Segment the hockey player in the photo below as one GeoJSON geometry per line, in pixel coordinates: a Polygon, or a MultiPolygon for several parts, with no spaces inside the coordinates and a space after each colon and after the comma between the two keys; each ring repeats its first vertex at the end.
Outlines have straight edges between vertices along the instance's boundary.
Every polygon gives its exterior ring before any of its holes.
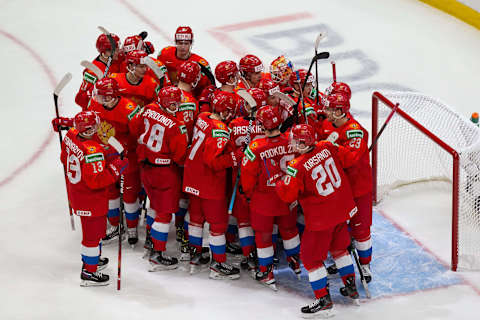
{"type": "Polygon", "coordinates": [[[240,59],[239,66],[241,78],[241,81],[236,89],[248,89],[257,87],[261,79],[262,79],[264,67],[260,59],[254,55],[248,54],[240,59]]]}
{"type": "MultiPolygon", "coordinates": [[[[250,141],[264,137],[263,127],[256,121],[256,110],[266,104],[266,95],[261,89],[253,88],[247,91],[255,101],[257,106],[252,107],[245,101],[245,108],[249,116],[239,117],[233,120],[228,124],[231,132],[231,138],[237,151],[243,152],[246,148],[250,141]]],[[[254,249],[255,242],[254,237],[253,230],[250,223],[250,212],[248,203],[244,193],[237,188],[235,198],[232,214],[237,220],[239,238],[244,258],[241,264],[242,268],[247,269],[254,274],[256,266],[256,253],[254,249]]],[[[233,183],[234,185],[238,176],[238,170],[234,170],[233,183]]]]}
{"type": "MultiPolygon", "coordinates": [[[[172,83],[176,85],[178,82],[177,71],[178,73],[178,68],[184,61],[190,61],[201,64],[205,68],[210,69],[208,62],[200,56],[191,52],[191,50],[193,43],[194,37],[192,29],[188,26],[179,26],[175,33],[175,46],[168,46],[162,49],[157,58],[166,65],[172,83]]],[[[206,75],[203,74],[198,84],[194,90],[194,96],[198,98],[204,88],[212,84],[206,75]]]]}
{"type": "MultiPolygon", "coordinates": [[[[101,252],[100,241],[105,234],[106,224],[106,216],[108,209],[108,203],[107,188],[116,182],[128,164],[128,160],[121,160],[117,158],[107,163],[107,156],[104,147],[92,139],[99,125],[99,118],[93,111],[82,111],[76,115],[73,121],[73,125],[64,138],[62,143],[61,160],[66,170],[68,199],[73,213],[79,216],[82,224],[82,240],[81,253],[83,264],[81,274],[81,286],[92,286],[107,285],[110,277],[97,271],[101,267],[105,267],[108,262],[108,258],[100,258],[101,252]]],[[[54,118],[54,129],[57,126],[54,118]]],[[[68,124],[72,125],[71,119],[68,124]]]]}
{"type": "Polygon", "coordinates": [[[127,53],[125,59],[127,71],[126,73],[114,73],[109,76],[116,80],[121,90],[120,92],[122,96],[128,98],[142,107],[145,105],[155,101],[161,87],[154,78],[146,75],[147,70],[149,70],[144,59],[150,59],[145,51],[141,50],[134,50],[127,53]]]}
{"type": "MultiPolygon", "coordinates": [[[[114,136],[125,146],[126,152],[126,156],[129,160],[130,164],[124,175],[124,192],[123,196],[129,243],[133,246],[138,240],[137,228],[139,211],[138,194],[141,188],[137,159],[135,151],[136,147],[136,140],[131,134],[128,126],[130,121],[142,108],[132,101],[122,96],[118,84],[114,78],[104,78],[96,82],[93,94],[93,101],[88,109],[99,114],[101,122],[97,131],[97,136],[103,144],[107,144],[110,137],[114,136]]],[[[108,217],[111,227],[108,231],[105,241],[110,241],[120,234],[119,226],[120,202],[118,188],[112,188],[110,191],[110,196],[108,217]]]]}
{"type": "Polygon", "coordinates": [[[293,70],[291,66],[291,62],[282,55],[273,60],[270,65],[270,72],[271,78],[274,82],[278,84],[282,92],[290,94],[292,92],[292,88],[289,82],[290,77],[293,72],[293,70]]]}
{"type": "Polygon", "coordinates": [[[338,147],[327,141],[314,142],[314,130],[311,126],[304,124],[293,126],[290,134],[292,143],[301,155],[288,163],[287,175],[277,183],[276,188],[279,198],[288,203],[298,200],[303,210],[306,223],[301,245],[301,259],[308,273],[310,283],[317,299],[312,303],[300,309],[303,316],[321,315],[326,317],[331,315],[333,306],[327,286],[327,272],[323,264],[329,250],[336,263],[345,286],[339,290],[343,296],[348,296],[358,303],[359,296],[355,283],[355,275],[352,260],[347,249],[350,243],[350,238],[346,221],[354,216],[357,211],[348,180],[342,168],[352,165],[355,160],[352,154],[343,147],[338,147]]]}
{"type": "Polygon", "coordinates": [[[199,263],[201,252],[203,229],[204,221],[208,222],[210,226],[210,234],[209,241],[213,259],[210,268],[210,279],[239,279],[239,269],[226,263],[226,241],[225,236],[228,220],[226,191],[227,177],[227,168],[238,165],[238,158],[240,154],[235,154],[230,143],[230,134],[226,124],[235,113],[235,99],[230,95],[221,91],[215,91],[213,99],[214,113],[201,113],[195,125],[192,145],[188,156],[185,162],[183,187],[183,191],[190,194],[190,204],[189,208],[190,222],[188,227],[191,252],[191,272],[194,272],[199,263]]]}
{"type": "Polygon", "coordinates": [[[343,146],[352,152],[355,156],[356,161],[354,165],[346,169],[346,172],[351,185],[355,202],[359,212],[351,219],[349,224],[352,237],[355,239],[354,243],[358,253],[361,266],[366,281],[370,282],[372,278],[371,270],[369,265],[371,260],[372,252],[372,246],[370,229],[372,222],[372,171],[369,158],[368,143],[368,133],[354,117],[349,113],[350,105],[349,98],[341,94],[332,93],[324,101],[327,118],[328,121],[324,121],[323,129],[326,136],[330,136],[329,140],[343,146]]]}
{"type": "Polygon", "coordinates": [[[146,105],[143,111],[134,118],[130,124],[133,133],[138,140],[137,154],[141,169],[141,179],[150,201],[150,205],[156,212],[155,221],[151,228],[151,236],[153,244],[153,251],[149,260],[152,266],[152,271],[174,269],[178,267],[178,260],[165,254],[170,221],[173,213],[177,213],[181,190],[181,177],[178,166],[182,164],[186,155],[187,137],[185,125],[175,117],[182,99],[182,93],[179,88],[171,86],[162,89],[159,94],[158,102],[146,105]]]}
{"type": "MultiPolygon", "coordinates": [[[[75,97],[76,104],[80,106],[82,110],[86,110],[92,95],[92,91],[95,83],[98,80],[96,74],[90,70],[86,69],[83,72],[83,81],[75,97]]],[[[112,48],[110,42],[105,34],[101,34],[97,39],[96,43],[96,47],[99,54],[92,62],[95,65],[103,72],[104,72],[107,66],[108,58],[110,57],[112,48]]],[[[109,73],[120,72],[121,59],[119,59],[119,50],[116,50],[114,54],[112,64],[109,69],[109,73]]],[[[118,36],[114,34],[111,34],[119,49],[120,44],[120,40],[118,36]]]]}
{"type": "Polygon", "coordinates": [[[279,85],[272,80],[271,79],[263,78],[260,82],[258,87],[266,93],[267,97],[267,104],[274,107],[278,107],[280,111],[282,120],[283,121],[291,115],[293,114],[293,110],[292,106],[288,104],[283,101],[281,101],[277,93],[281,92],[279,85]]]}
{"type": "Polygon", "coordinates": [[[266,137],[255,140],[247,147],[242,163],[241,172],[241,185],[246,196],[250,201],[250,215],[252,228],[255,232],[255,240],[259,264],[259,271],[256,275],[256,279],[266,285],[276,290],[275,280],[273,272],[273,266],[274,250],[272,240],[273,225],[277,223],[282,238],[289,265],[298,276],[301,272],[299,259],[300,241],[296,224],[296,210],[290,212],[289,205],[281,201],[275,191],[275,184],[272,180],[284,174],[286,169],[286,164],[295,157],[293,148],[289,144],[289,138],[280,133],[281,118],[277,108],[266,105],[258,110],[257,117],[264,129],[266,137]]]}

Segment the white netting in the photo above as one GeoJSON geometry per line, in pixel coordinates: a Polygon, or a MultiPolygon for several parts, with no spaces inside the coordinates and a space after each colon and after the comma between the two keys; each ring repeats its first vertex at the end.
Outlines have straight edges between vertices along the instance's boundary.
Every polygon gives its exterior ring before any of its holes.
{"type": "MultiPolygon", "coordinates": [[[[397,92],[384,95],[392,102],[398,103],[401,109],[457,152],[460,157],[458,223],[458,267],[468,269],[480,269],[480,130],[466,118],[460,115],[441,102],[431,97],[416,93],[408,92],[397,92]]],[[[380,137],[377,144],[378,155],[377,164],[377,201],[381,200],[389,191],[401,185],[422,181],[442,180],[452,181],[453,173],[453,156],[398,114],[395,114],[380,137]]],[[[378,107],[378,127],[382,125],[391,109],[379,100],[378,107]]]]}

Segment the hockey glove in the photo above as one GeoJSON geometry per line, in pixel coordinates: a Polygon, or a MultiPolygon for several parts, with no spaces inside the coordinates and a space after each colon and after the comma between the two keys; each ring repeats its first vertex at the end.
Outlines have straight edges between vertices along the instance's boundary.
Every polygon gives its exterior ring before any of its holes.
{"type": "Polygon", "coordinates": [[[124,170],[127,168],[128,164],[128,160],[126,159],[120,160],[122,159],[114,159],[109,165],[110,170],[113,175],[118,179],[119,179],[124,170]]]}
{"type": "Polygon", "coordinates": [[[67,130],[71,127],[73,127],[73,118],[61,117],[57,118],[55,118],[51,120],[52,126],[54,131],[57,132],[60,130],[67,130]]]}

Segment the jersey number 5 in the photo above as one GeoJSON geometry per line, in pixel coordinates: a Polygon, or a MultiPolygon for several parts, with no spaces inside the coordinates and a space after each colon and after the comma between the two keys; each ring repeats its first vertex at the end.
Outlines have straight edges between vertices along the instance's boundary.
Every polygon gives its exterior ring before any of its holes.
{"type": "Polygon", "coordinates": [[[316,180],[316,188],[318,193],[322,196],[327,196],[335,191],[334,188],[339,188],[341,184],[341,178],[339,173],[337,169],[333,158],[329,158],[325,161],[324,165],[320,164],[312,170],[311,177],[314,180],[316,180]]]}

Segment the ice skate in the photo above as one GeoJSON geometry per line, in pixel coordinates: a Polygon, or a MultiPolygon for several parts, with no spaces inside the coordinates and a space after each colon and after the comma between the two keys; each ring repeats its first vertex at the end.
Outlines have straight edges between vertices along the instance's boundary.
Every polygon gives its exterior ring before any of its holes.
{"type": "Polygon", "coordinates": [[[368,264],[363,264],[360,266],[365,280],[368,283],[370,283],[372,279],[372,274],[370,269],[370,265],[368,264]]]}
{"type": "Polygon", "coordinates": [[[222,263],[212,260],[212,262],[210,266],[210,273],[209,277],[212,279],[228,279],[232,280],[239,279],[240,277],[240,270],[237,268],[231,265],[226,263],[222,263]]]}
{"type": "Polygon", "coordinates": [[[240,265],[243,270],[247,270],[254,279],[255,279],[255,276],[258,265],[257,261],[256,252],[255,250],[251,252],[250,253],[248,256],[243,259],[240,265]]]}
{"type": "Polygon", "coordinates": [[[184,238],[184,227],[182,226],[177,226],[176,229],[176,241],[181,243],[183,238],[184,238]]]}
{"type": "Polygon", "coordinates": [[[299,255],[297,254],[295,255],[294,255],[287,257],[287,261],[289,265],[289,266],[294,272],[299,280],[301,279],[301,269],[299,255]]]}
{"type": "Polygon", "coordinates": [[[127,230],[128,242],[133,249],[135,245],[138,241],[138,232],[137,227],[133,228],[128,228],[127,230]]]}
{"type": "Polygon", "coordinates": [[[232,242],[227,242],[226,245],[226,253],[228,253],[234,255],[241,255],[243,254],[242,250],[240,246],[232,242]]]}
{"type": "Polygon", "coordinates": [[[310,304],[301,308],[301,313],[303,318],[309,319],[314,318],[329,318],[334,316],[335,314],[332,301],[328,292],[326,295],[316,300],[310,304]]]}
{"type": "Polygon", "coordinates": [[[182,238],[182,240],[180,246],[180,256],[179,260],[182,261],[189,261],[190,259],[190,255],[189,242],[187,238],[186,237],[185,233],[183,233],[182,238]]]}
{"type": "Polygon", "coordinates": [[[347,278],[346,283],[344,287],[340,288],[340,292],[343,296],[350,297],[355,305],[360,305],[359,298],[359,294],[358,292],[355,284],[355,280],[353,276],[351,276],[347,278]]]}
{"type": "Polygon", "coordinates": [[[95,286],[105,286],[109,284],[109,276],[105,274],[103,274],[98,271],[94,272],[90,272],[88,271],[84,268],[82,268],[81,275],[81,281],[80,286],[84,287],[95,286]]]}
{"type": "Polygon", "coordinates": [[[160,251],[154,251],[149,260],[151,267],[149,271],[151,272],[168,270],[172,270],[177,268],[178,266],[178,262],[177,258],[168,256],[164,252],[160,251]]]}
{"type": "Polygon", "coordinates": [[[277,291],[276,282],[273,271],[273,265],[269,265],[266,271],[265,272],[259,271],[256,273],[255,278],[258,281],[269,288],[275,291],[277,291]]]}
{"type": "Polygon", "coordinates": [[[144,254],[142,258],[145,259],[150,258],[153,252],[153,244],[149,229],[146,233],[146,238],[144,244],[144,254]]]}
{"type": "Polygon", "coordinates": [[[191,248],[190,246],[190,275],[195,274],[200,272],[204,270],[208,265],[208,260],[207,262],[205,258],[202,258],[202,252],[201,252],[196,248],[192,246],[191,248]]]}
{"type": "Polygon", "coordinates": [[[104,257],[105,258],[100,257],[99,260],[97,267],[97,271],[100,271],[104,269],[108,266],[109,260],[108,258],[104,257]]]}
{"type": "MultiPolygon", "coordinates": [[[[106,235],[103,239],[102,237],[102,244],[105,245],[111,244],[113,242],[118,239],[120,229],[118,225],[116,226],[110,226],[107,230],[106,235]]],[[[121,229],[122,231],[122,242],[124,239],[124,230],[123,225],[121,229]]]]}

